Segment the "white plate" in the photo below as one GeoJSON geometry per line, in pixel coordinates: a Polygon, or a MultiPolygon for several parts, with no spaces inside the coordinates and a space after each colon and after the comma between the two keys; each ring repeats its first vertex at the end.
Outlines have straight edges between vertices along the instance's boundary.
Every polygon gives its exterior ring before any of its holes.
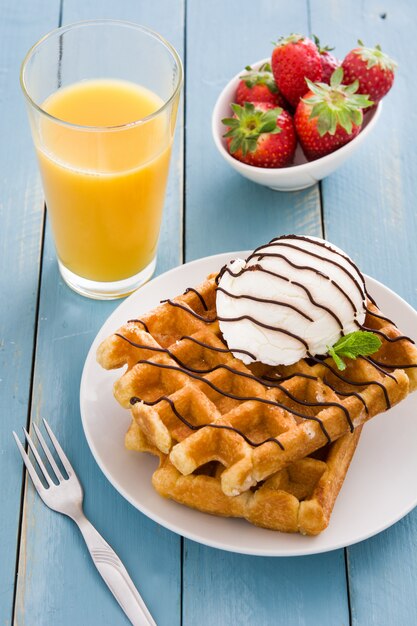
{"type": "MultiPolygon", "coordinates": [[[[258,528],[242,520],[216,517],[193,510],[161,497],[152,489],[151,476],[157,465],[157,460],[150,455],[127,451],[124,447],[124,435],[130,423],[130,413],[119,406],[112,394],[112,383],[121,375],[119,370],[105,371],[96,362],[95,355],[97,347],[102,340],[114,332],[128,319],[136,317],[157,305],[161,299],[176,296],[190,286],[196,286],[211,272],[216,271],[231,258],[248,254],[248,252],[222,254],[201,259],[176,268],[156,278],[122,302],[107,320],[98,333],[87,356],[81,381],[80,402],[83,426],[88,443],[98,464],[110,482],[130,503],[150,518],[169,529],[197,542],[218,548],[240,553],[269,556],[290,556],[320,553],[352,544],[377,534],[402,518],[417,504],[417,489],[415,479],[417,472],[417,395],[411,396],[399,405],[370,421],[365,427],[350,469],[335,505],[329,527],[317,538],[286,534],[258,528]]],[[[393,318],[404,333],[413,336],[417,326],[417,313],[396,294],[372,278],[366,278],[368,289],[386,315],[393,318]]]]}

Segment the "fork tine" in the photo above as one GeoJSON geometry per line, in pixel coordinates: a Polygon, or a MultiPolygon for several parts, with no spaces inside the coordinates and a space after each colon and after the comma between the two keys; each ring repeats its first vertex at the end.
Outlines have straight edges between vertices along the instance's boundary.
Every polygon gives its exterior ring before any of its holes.
{"type": "Polygon", "coordinates": [[[24,434],[25,432],[26,439],[33,454],[41,470],[43,475],[49,486],[51,486],[53,483],[45,466],[32,440],[29,434],[25,428],[23,428],[24,434]]]}
{"type": "Polygon", "coordinates": [[[39,478],[37,473],[25,450],[22,445],[20,440],[15,431],[13,431],[13,435],[16,443],[25,465],[27,470],[34,485],[39,494],[42,495],[42,493],[45,489],[39,478]]]}
{"type": "Polygon", "coordinates": [[[34,422],[33,425],[34,429],[39,442],[57,478],[60,482],[64,479],[61,472],[54,459],[47,444],[46,443],[44,438],[40,430],[34,422]]]}
{"type": "Polygon", "coordinates": [[[61,461],[69,477],[73,474],[75,474],[74,470],[72,466],[53,432],[46,419],[43,419],[44,424],[50,438],[61,461]]]}

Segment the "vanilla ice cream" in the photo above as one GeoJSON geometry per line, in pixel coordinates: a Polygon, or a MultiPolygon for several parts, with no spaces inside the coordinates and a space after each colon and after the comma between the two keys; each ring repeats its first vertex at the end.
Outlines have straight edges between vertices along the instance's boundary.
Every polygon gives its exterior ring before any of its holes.
{"type": "Polygon", "coordinates": [[[255,250],[246,260],[238,259],[229,262],[221,271],[216,298],[217,313],[221,330],[230,350],[246,364],[256,360],[271,365],[290,365],[307,356],[325,354],[328,346],[333,346],[342,335],[355,331],[364,322],[366,311],[365,289],[363,276],[348,256],[338,248],[322,239],[304,236],[289,235],[277,238],[255,250]]]}

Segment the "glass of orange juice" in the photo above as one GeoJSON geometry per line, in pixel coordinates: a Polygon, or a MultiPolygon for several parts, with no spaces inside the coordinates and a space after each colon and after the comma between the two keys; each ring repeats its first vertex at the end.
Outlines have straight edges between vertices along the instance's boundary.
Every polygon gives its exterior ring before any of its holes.
{"type": "Polygon", "coordinates": [[[181,61],[175,49],[157,33],[133,23],[108,20],[98,20],[75,23],[52,31],[32,47],[22,64],[21,85],[27,101],[31,128],[40,168],[47,208],[52,228],[60,272],[66,283],[77,292],[98,299],[109,299],[123,296],[133,291],[150,278],[155,268],[157,250],[173,136],[183,76],[181,61]]]}

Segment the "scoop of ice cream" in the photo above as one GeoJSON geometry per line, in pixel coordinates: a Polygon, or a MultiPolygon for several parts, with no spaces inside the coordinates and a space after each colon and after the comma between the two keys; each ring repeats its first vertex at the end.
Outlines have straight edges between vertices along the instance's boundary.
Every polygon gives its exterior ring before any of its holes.
{"type": "Polygon", "coordinates": [[[365,289],[363,276],[353,262],[342,250],[322,239],[289,235],[277,238],[255,250],[246,260],[235,259],[223,268],[219,279],[216,297],[217,312],[221,331],[231,351],[246,364],[256,360],[271,365],[290,365],[309,355],[322,355],[343,335],[355,331],[365,321],[365,289]]]}

